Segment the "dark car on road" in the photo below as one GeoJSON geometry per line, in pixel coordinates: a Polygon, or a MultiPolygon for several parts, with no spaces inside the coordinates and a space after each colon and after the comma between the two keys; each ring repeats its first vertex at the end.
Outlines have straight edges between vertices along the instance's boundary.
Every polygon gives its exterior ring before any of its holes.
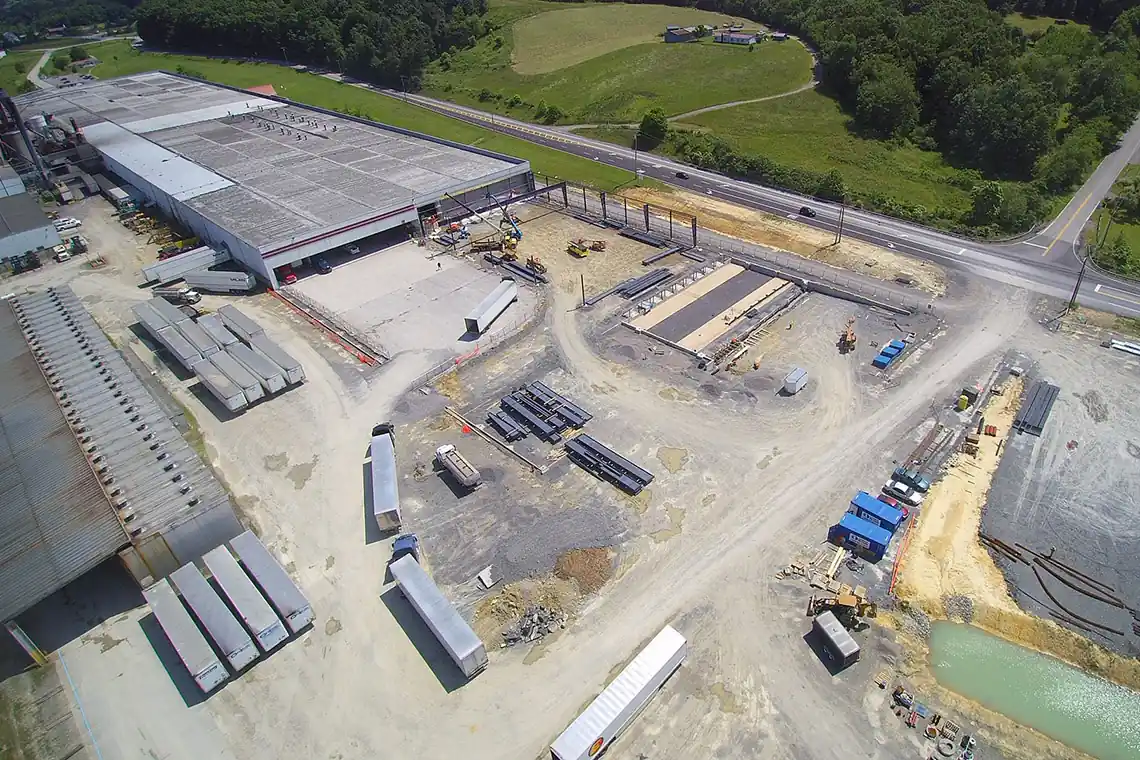
{"type": "Polygon", "coordinates": [[[333,268],[325,258],[321,257],[316,257],[313,261],[313,265],[317,272],[321,274],[327,274],[331,272],[333,268]]]}
{"type": "Polygon", "coordinates": [[[811,218],[815,218],[817,215],[815,211],[809,207],[804,206],[799,209],[799,215],[804,217],[811,218]]]}
{"type": "Polygon", "coordinates": [[[689,179],[689,175],[683,171],[677,171],[675,174],[676,177],[680,179],[689,179]]]}

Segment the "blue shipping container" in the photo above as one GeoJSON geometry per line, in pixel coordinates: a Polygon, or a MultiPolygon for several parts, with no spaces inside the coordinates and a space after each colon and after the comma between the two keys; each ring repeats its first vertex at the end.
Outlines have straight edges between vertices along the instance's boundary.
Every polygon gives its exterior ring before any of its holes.
{"type": "Polygon", "coordinates": [[[893,534],[903,521],[903,512],[885,503],[865,492],[860,491],[850,503],[849,512],[866,521],[888,530],[893,534]]]}
{"type": "Polygon", "coordinates": [[[894,357],[882,354],[879,354],[872,362],[873,366],[881,369],[885,369],[893,361],[894,357]]]}
{"type": "Polygon", "coordinates": [[[901,349],[891,346],[886,346],[881,350],[881,354],[892,357],[898,356],[901,352],[901,349]]]}
{"type": "Polygon", "coordinates": [[[906,344],[905,342],[899,339],[893,339],[888,345],[891,347],[899,349],[900,351],[905,348],[906,344]]]}
{"type": "Polygon", "coordinates": [[[872,524],[850,513],[846,513],[839,522],[830,529],[828,539],[831,543],[846,547],[874,562],[881,560],[891,539],[891,533],[885,529],[872,524]]]}

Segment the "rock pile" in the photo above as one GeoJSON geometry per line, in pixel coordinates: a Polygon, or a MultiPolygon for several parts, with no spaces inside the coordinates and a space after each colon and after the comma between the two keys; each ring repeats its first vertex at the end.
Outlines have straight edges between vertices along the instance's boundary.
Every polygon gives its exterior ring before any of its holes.
{"type": "Polygon", "coordinates": [[[555,630],[564,627],[565,615],[560,611],[552,609],[542,605],[531,605],[526,607],[520,619],[503,632],[503,646],[512,646],[517,644],[534,642],[555,630]]]}

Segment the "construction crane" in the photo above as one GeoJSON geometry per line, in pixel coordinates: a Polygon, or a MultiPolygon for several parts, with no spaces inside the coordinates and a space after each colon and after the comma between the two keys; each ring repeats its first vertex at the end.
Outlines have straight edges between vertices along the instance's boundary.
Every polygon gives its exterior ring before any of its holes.
{"type": "Polygon", "coordinates": [[[457,198],[447,193],[443,193],[446,197],[452,200],[462,207],[474,216],[492,227],[496,226],[490,219],[483,214],[473,209],[465,203],[457,198]]]}
{"type": "Polygon", "coordinates": [[[499,208],[503,215],[503,219],[513,228],[513,237],[517,240],[522,240],[523,234],[518,225],[508,212],[505,206],[494,196],[489,193],[487,195],[499,208]]]}

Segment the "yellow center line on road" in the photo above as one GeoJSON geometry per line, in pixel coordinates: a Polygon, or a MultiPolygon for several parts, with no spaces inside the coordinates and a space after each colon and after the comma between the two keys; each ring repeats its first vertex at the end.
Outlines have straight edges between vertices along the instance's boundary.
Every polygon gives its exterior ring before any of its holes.
{"type": "Polygon", "coordinates": [[[1072,223],[1092,198],[1090,194],[1078,207],[1070,218],[1063,226],[1056,236],[1045,249],[1042,256],[1047,257],[1054,246],[1060,239],[1072,223]]]}

